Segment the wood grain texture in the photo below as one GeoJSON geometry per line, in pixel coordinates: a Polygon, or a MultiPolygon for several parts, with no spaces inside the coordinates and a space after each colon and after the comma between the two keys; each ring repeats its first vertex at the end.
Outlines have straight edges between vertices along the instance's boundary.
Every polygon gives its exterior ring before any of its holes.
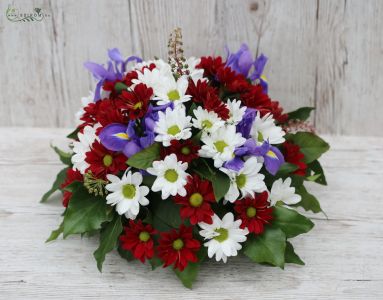
{"type": "Polygon", "coordinates": [[[353,299],[383,299],[383,293],[383,215],[382,187],[383,175],[383,138],[368,138],[362,144],[359,137],[326,136],[332,147],[331,151],[323,157],[322,162],[328,178],[329,187],[310,185],[310,190],[318,196],[329,219],[320,214],[314,216],[315,226],[311,233],[292,239],[296,250],[307,264],[303,267],[288,264],[284,270],[253,264],[243,257],[231,258],[227,264],[211,262],[203,264],[199,277],[192,291],[184,289],[170,269],[160,269],[152,272],[149,267],[135,262],[127,264],[115,251],[107,256],[102,275],[98,271],[92,253],[97,247],[97,239],[72,237],[47,244],[43,243],[52,230],[59,225],[62,208],[58,200],[43,204],[38,203],[41,196],[50,186],[58,170],[62,168],[54,153],[48,146],[50,142],[63,147],[66,143],[64,136],[71,130],[59,129],[4,128],[0,130],[0,171],[3,175],[0,182],[0,299],[44,299],[48,298],[65,299],[102,299],[106,298],[127,299],[245,299],[353,299]]]}
{"type": "Polygon", "coordinates": [[[380,98],[383,93],[383,3],[379,0],[269,0],[118,0],[111,2],[107,0],[58,1],[38,0],[14,0],[14,5],[20,9],[30,10],[34,7],[41,7],[53,16],[41,22],[25,23],[11,23],[3,16],[9,2],[0,1],[0,63],[2,70],[0,74],[0,126],[73,127],[73,115],[80,105],[80,100],[94,85],[92,78],[83,67],[83,62],[88,60],[105,62],[107,48],[119,47],[125,55],[137,54],[147,59],[157,56],[166,58],[167,37],[176,25],[183,29],[186,55],[225,54],[224,46],[228,45],[230,49],[237,49],[242,42],[247,42],[254,53],[264,53],[271,59],[266,69],[272,98],[279,100],[288,111],[304,105],[316,106],[317,110],[312,120],[320,132],[355,135],[362,134],[382,136],[383,108],[380,98]]]}

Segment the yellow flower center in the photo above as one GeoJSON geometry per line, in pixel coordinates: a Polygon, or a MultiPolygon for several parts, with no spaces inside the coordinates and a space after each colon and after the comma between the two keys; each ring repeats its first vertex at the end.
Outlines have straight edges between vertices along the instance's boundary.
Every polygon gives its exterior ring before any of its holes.
{"type": "Polygon", "coordinates": [[[204,128],[208,128],[208,129],[212,127],[214,125],[208,120],[203,120],[202,123],[202,127],[204,128]]]}
{"type": "Polygon", "coordinates": [[[169,169],[165,171],[165,176],[164,174],[165,179],[172,183],[176,182],[178,178],[178,173],[173,169],[169,169]]]}
{"type": "Polygon", "coordinates": [[[170,91],[169,91],[167,95],[169,99],[169,100],[174,101],[178,100],[180,99],[180,95],[178,91],[176,90],[172,90],[170,91]]]}
{"type": "Polygon", "coordinates": [[[190,196],[189,200],[189,204],[190,202],[191,206],[196,207],[202,206],[201,205],[203,201],[203,196],[199,193],[194,193],[190,196]]]}
{"type": "Polygon", "coordinates": [[[178,239],[174,240],[172,245],[173,247],[173,249],[177,250],[177,251],[182,249],[184,246],[184,241],[183,243],[182,239],[178,239]]]}
{"type": "Polygon", "coordinates": [[[245,185],[247,180],[246,175],[242,174],[241,174],[237,176],[236,177],[236,183],[239,188],[243,188],[245,185]]]}
{"type": "Polygon", "coordinates": [[[256,216],[256,208],[252,207],[248,207],[246,211],[246,213],[247,217],[252,218],[256,216]]]}
{"type": "Polygon", "coordinates": [[[135,197],[136,193],[136,189],[135,185],[131,184],[125,184],[122,188],[122,192],[123,196],[127,199],[133,199],[135,197]]]}
{"type": "Polygon", "coordinates": [[[221,140],[217,141],[214,144],[215,147],[218,152],[223,153],[226,146],[227,148],[228,144],[225,141],[221,140]]]}
{"type": "Polygon", "coordinates": [[[150,238],[150,234],[148,232],[144,231],[140,232],[139,236],[139,240],[143,242],[147,242],[150,238]]]}
{"type": "Polygon", "coordinates": [[[228,230],[224,228],[219,228],[215,230],[219,235],[213,238],[216,240],[221,243],[228,239],[228,230]]]}
{"type": "Polygon", "coordinates": [[[110,155],[108,154],[104,156],[103,159],[103,163],[105,167],[109,167],[112,163],[113,161],[113,157],[110,155]]]}
{"type": "Polygon", "coordinates": [[[167,133],[174,136],[180,132],[181,131],[179,127],[176,125],[172,125],[174,126],[169,127],[167,131],[167,133]]]}

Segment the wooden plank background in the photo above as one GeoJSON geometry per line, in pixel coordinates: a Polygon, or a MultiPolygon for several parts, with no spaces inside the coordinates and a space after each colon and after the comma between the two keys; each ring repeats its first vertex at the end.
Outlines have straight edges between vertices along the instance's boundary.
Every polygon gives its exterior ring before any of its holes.
{"type": "Polygon", "coordinates": [[[383,0],[269,0],[158,0],[40,1],[13,0],[0,2],[0,126],[73,127],[73,114],[80,105],[80,97],[87,94],[93,83],[91,76],[83,68],[82,63],[87,60],[104,62],[107,48],[119,47],[126,56],[136,54],[146,58],[157,56],[166,58],[167,36],[174,27],[179,26],[183,29],[186,55],[224,54],[224,45],[236,50],[242,42],[247,42],[254,52],[264,53],[271,59],[265,73],[269,79],[271,97],[280,100],[288,111],[303,105],[317,106],[313,121],[320,132],[336,134],[367,135],[382,136],[383,115],[383,0]],[[31,10],[35,7],[40,7],[52,15],[41,22],[19,23],[9,22],[5,16],[6,7],[11,3],[21,10],[31,10]]]}

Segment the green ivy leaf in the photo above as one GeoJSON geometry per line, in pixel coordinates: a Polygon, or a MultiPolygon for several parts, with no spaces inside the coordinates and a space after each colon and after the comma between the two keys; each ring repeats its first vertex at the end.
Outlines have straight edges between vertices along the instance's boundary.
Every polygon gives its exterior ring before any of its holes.
{"type": "Polygon", "coordinates": [[[69,134],[68,133],[67,138],[75,140],[77,139],[77,135],[80,129],[78,128],[77,128],[69,134]]]}
{"type": "Polygon", "coordinates": [[[203,247],[197,254],[199,260],[198,261],[198,262],[193,263],[189,262],[186,268],[181,272],[181,271],[177,269],[172,269],[185,287],[191,289],[193,284],[197,277],[202,261],[205,259],[206,255],[206,251],[203,247]]]}
{"type": "Polygon", "coordinates": [[[161,146],[159,143],[155,143],[150,146],[135,154],[128,159],[127,162],[128,165],[139,169],[146,169],[152,166],[153,161],[159,159],[161,146]]]}
{"type": "Polygon", "coordinates": [[[62,222],[59,227],[58,229],[52,231],[50,236],[49,237],[46,241],[47,244],[49,242],[57,239],[63,231],[63,222],[62,222]]]}
{"type": "Polygon", "coordinates": [[[151,266],[152,270],[154,270],[162,265],[163,265],[163,261],[159,258],[155,256],[154,258],[153,256],[153,258],[149,260],[149,262],[151,266]]]}
{"type": "Polygon", "coordinates": [[[125,259],[129,262],[134,260],[135,259],[132,253],[130,252],[132,251],[122,249],[121,247],[118,247],[118,252],[121,257],[125,259]]]}
{"type": "Polygon", "coordinates": [[[251,237],[246,241],[244,249],[244,254],[250,258],[253,261],[257,263],[268,263],[281,268],[284,268],[285,258],[286,237],[284,233],[281,229],[274,227],[267,227],[262,235],[251,237]]]}
{"type": "Polygon", "coordinates": [[[295,252],[293,246],[290,242],[287,241],[286,243],[285,256],[285,263],[291,263],[301,265],[305,265],[305,264],[301,259],[295,252]]]}
{"type": "Polygon", "coordinates": [[[288,113],[288,119],[291,120],[299,120],[304,121],[308,119],[310,115],[311,111],[315,109],[314,107],[302,107],[294,111],[288,113]]]}
{"type": "Polygon", "coordinates": [[[275,177],[284,177],[288,175],[298,169],[298,167],[297,165],[285,162],[280,168],[276,174],[275,177]]]}
{"type": "Polygon", "coordinates": [[[230,187],[230,180],[228,176],[219,170],[211,180],[216,200],[217,201],[221,200],[226,194],[228,191],[230,187]]]}
{"type": "Polygon", "coordinates": [[[300,151],[305,155],[304,160],[306,163],[310,163],[317,159],[324,153],[329,150],[329,144],[315,134],[308,132],[299,132],[289,135],[288,138],[294,143],[300,146],[300,151]]]}
{"type": "Polygon", "coordinates": [[[323,168],[318,160],[315,160],[308,165],[308,168],[313,171],[314,175],[321,175],[315,179],[314,182],[324,185],[327,185],[327,183],[323,168]]]}
{"type": "Polygon", "coordinates": [[[121,221],[121,216],[116,214],[113,220],[106,225],[101,231],[100,236],[100,244],[98,248],[94,253],[94,256],[97,262],[97,266],[100,272],[102,271],[102,266],[105,259],[106,254],[113,250],[117,244],[120,235],[123,229],[121,221]]]}
{"type": "Polygon", "coordinates": [[[62,151],[62,150],[55,146],[51,145],[51,147],[58,155],[62,163],[66,164],[64,165],[72,166],[72,164],[71,160],[72,154],[67,152],[62,151]]]}
{"type": "Polygon", "coordinates": [[[313,228],[314,224],[311,220],[300,214],[297,211],[280,206],[275,206],[273,210],[274,219],[273,220],[273,225],[278,227],[285,233],[287,238],[291,238],[303,233],[305,233],[309,231],[313,228]]]}
{"type": "Polygon", "coordinates": [[[307,211],[311,211],[315,213],[323,212],[323,210],[322,210],[319,202],[314,195],[310,194],[303,185],[299,185],[301,186],[296,187],[296,193],[300,195],[302,199],[302,200],[293,206],[298,206],[302,207],[307,211]]]}
{"type": "Polygon", "coordinates": [[[64,183],[64,182],[66,178],[66,173],[68,168],[64,168],[58,173],[56,178],[50,190],[46,192],[43,196],[40,201],[41,203],[46,202],[49,198],[55,191],[59,190],[62,183],[64,183]]]}
{"type": "Polygon", "coordinates": [[[228,176],[224,173],[210,166],[210,165],[207,161],[203,159],[199,159],[193,163],[193,171],[197,173],[199,176],[212,182],[213,189],[215,197],[217,202],[225,196],[230,187],[230,180],[228,176]]]}
{"type": "Polygon", "coordinates": [[[105,199],[102,197],[89,194],[88,192],[81,183],[77,183],[77,187],[73,189],[73,193],[64,217],[64,231],[63,229],[64,238],[71,234],[83,233],[95,230],[100,229],[103,222],[110,221],[110,217],[108,215],[108,206],[105,199]]]}
{"type": "Polygon", "coordinates": [[[154,228],[161,232],[169,230],[173,228],[179,228],[182,222],[180,215],[180,209],[178,205],[173,202],[171,198],[165,200],[159,199],[155,199],[152,203],[152,210],[151,208],[152,216],[152,224],[154,228]]]}

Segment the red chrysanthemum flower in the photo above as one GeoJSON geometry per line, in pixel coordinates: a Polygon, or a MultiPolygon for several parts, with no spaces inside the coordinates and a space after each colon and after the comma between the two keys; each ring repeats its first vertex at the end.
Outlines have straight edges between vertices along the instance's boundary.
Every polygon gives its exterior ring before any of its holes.
{"type": "Polygon", "coordinates": [[[250,84],[245,77],[241,74],[236,73],[236,72],[229,67],[222,67],[218,70],[217,74],[217,78],[221,85],[225,87],[228,92],[235,93],[239,93],[247,90],[250,84]]]}
{"type": "Polygon", "coordinates": [[[224,64],[222,60],[222,57],[218,56],[219,57],[214,57],[208,56],[210,57],[201,57],[201,61],[200,62],[196,67],[197,68],[204,69],[204,77],[208,77],[212,78],[216,75],[218,70],[222,67],[224,66],[224,64]]]}
{"type": "Polygon", "coordinates": [[[111,151],[107,149],[99,142],[95,141],[91,147],[91,151],[86,152],[86,157],[85,161],[90,165],[86,171],[91,171],[94,176],[98,178],[105,178],[107,174],[116,174],[120,171],[124,171],[127,167],[126,162],[127,158],[124,154],[111,151]]]}
{"type": "Polygon", "coordinates": [[[196,254],[200,248],[200,242],[194,238],[192,233],[193,229],[192,227],[187,227],[182,224],[177,232],[177,230],[173,229],[169,232],[162,232],[157,249],[157,254],[160,259],[164,262],[164,267],[174,264],[174,268],[176,268],[183,271],[189,262],[197,262],[198,260],[196,254]]]}
{"type": "Polygon", "coordinates": [[[168,155],[172,154],[172,153],[176,154],[178,162],[179,161],[190,163],[193,160],[199,157],[198,155],[198,151],[200,148],[200,146],[195,144],[190,140],[172,140],[169,147],[162,147],[161,152],[161,158],[163,159],[168,155]]]}
{"type": "Polygon", "coordinates": [[[203,108],[209,111],[214,111],[218,116],[224,120],[228,120],[230,112],[225,104],[219,97],[216,88],[210,86],[204,81],[198,80],[197,85],[190,79],[188,88],[187,93],[192,96],[193,101],[199,103],[203,103],[203,108]]]}
{"type": "Polygon", "coordinates": [[[149,224],[144,225],[141,220],[134,222],[133,220],[129,220],[129,226],[124,227],[124,233],[120,237],[120,244],[122,249],[126,250],[131,251],[134,257],[138,259],[143,263],[144,263],[146,259],[151,259],[154,255],[154,246],[153,235],[156,234],[156,230],[149,224]]]}
{"type": "Polygon", "coordinates": [[[264,93],[261,85],[249,85],[248,89],[241,93],[240,97],[243,103],[248,107],[257,109],[260,113],[262,117],[263,116],[268,113],[272,114],[274,119],[280,123],[286,122],[288,118],[288,115],[283,113],[283,109],[279,105],[279,101],[272,101],[268,95],[264,93]]]}
{"type": "Polygon", "coordinates": [[[247,227],[249,231],[257,234],[261,234],[264,230],[264,225],[269,224],[273,217],[272,215],[273,209],[269,205],[268,199],[268,195],[267,191],[260,194],[255,194],[255,198],[248,197],[242,200],[239,200],[235,202],[234,210],[236,211],[238,218],[242,220],[241,228],[247,227]]]}
{"type": "Polygon", "coordinates": [[[127,114],[124,113],[123,109],[121,109],[122,104],[123,106],[123,101],[117,98],[113,100],[109,99],[100,100],[96,103],[100,102],[98,106],[98,108],[95,119],[104,127],[110,124],[115,123],[122,123],[127,124],[129,120],[127,114]]]}
{"type": "Polygon", "coordinates": [[[300,147],[297,145],[289,142],[285,142],[283,145],[283,151],[286,163],[287,162],[295,165],[299,168],[292,173],[301,176],[305,176],[306,174],[307,167],[306,163],[303,162],[304,156],[304,154],[300,151],[300,147]]]}
{"type": "Polygon", "coordinates": [[[132,91],[123,90],[119,96],[119,98],[122,102],[120,108],[125,109],[129,112],[129,119],[132,120],[143,117],[147,111],[150,99],[153,94],[153,88],[148,88],[145,84],[141,83],[136,85],[132,91]]]}
{"type": "Polygon", "coordinates": [[[185,187],[187,193],[185,197],[178,195],[174,198],[175,203],[182,205],[180,211],[181,218],[185,219],[189,219],[191,224],[194,225],[200,222],[204,222],[210,224],[212,223],[212,217],[214,214],[210,204],[215,202],[215,198],[212,186],[210,182],[206,180],[201,180],[199,176],[195,175],[193,177],[189,175],[187,184],[185,187]]]}
{"type": "MultiPolygon", "coordinates": [[[[60,185],[60,188],[63,189],[75,181],[83,182],[83,175],[77,170],[73,170],[72,168],[68,168],[66,172],[66,178],[64,182],[60,185]]],[[[64,207],[67,207],[72,196],[72,193],[68,191],[63,191],[63,196],[62,203],[64,207]]]]}

